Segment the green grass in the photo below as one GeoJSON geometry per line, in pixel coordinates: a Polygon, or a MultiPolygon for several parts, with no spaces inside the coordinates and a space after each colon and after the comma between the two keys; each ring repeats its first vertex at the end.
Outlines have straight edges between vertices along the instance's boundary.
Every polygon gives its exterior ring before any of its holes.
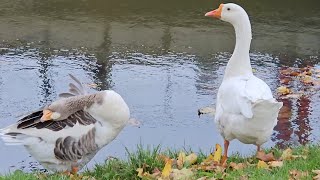
{"type": "MultiPolygon", "coordinates": [[[[255,157],[242,157],[238,155],[234,155],[229,158],[228,162],[244,163],[249,162],[253,165],[240,170],[232,170],[231,168],[227,168],[224,172],[217,173],[208,171],[197,170],[194,174],[194,179],[205,176],[219,178],[228,180],[229,179],[238,179],[242,176],[246,176],[250,179],[284,179],[286,180],[290,178],[289,172],[292,170],[297,170],[305,172],[309,174],[299,179],[312,179],[315,175],[312,170],[320,169],[320,148],[316,145],[309,146],[304,146],[293,148],[293,154],[307,154],[307,159],[300,158],[284,161],[284,165],[282,167],[272,168],[268,170],[264,169],[259,169],[256,165],[258,161],[255,157]]],[[[137,175],[137,169],[143,167],[145,172],[146,171],[151,173],[156,167],[161,171],[166,163],[158,157],[161,154],[171,158],[177,158],[179,151],[171,150],[162,151],[160,146],[143,148],[140,144],[137,148],[136,152],[129,152],[127,149],[127,159],[109,159],[105,161],[105,163],[96,165],[94,169],[86,171],[80,175],[86,178],[82,179],[89,179],[89,177],[94,177],[94,179],[119,180],[128,179],[136,180],[140,179],[137,175]]],[[[0,176],[0,180],[19,179],[27,180],[42,179],[47,179],[51,180],[62,179],[71,179],[68,177],[57,174],[45,175],[38,173],[25,173],[21,171],[16,171],[8,175],[0,176]]],[[[198,157],[197,163],[202,162],[207,156],[203,153],[197,153],[198,157]]],[[[272,149],[276,157],[280,157],[283,151],[276,149],[272,149]]],[[[191,151],[188,149],[187,154],[191,151]]]]}

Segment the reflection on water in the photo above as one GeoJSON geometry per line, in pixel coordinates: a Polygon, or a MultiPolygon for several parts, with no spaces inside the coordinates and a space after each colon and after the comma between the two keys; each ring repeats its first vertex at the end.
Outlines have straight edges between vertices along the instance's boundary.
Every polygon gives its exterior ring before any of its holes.
{"type": "MultiPolygon", "coordinates": [[[[148,0],[131,1],[127,0],[55,1],[21,0],[5,1],[1,4],[0,23],[0,67],[0,128],[14,122],[17,116],[36,109],[57,98],[57,94],[66,90],[69,79],[67,74],[71,73],[78,77],[87,85],[96,84],[95,90],[114,89],[124,97],[130,106],[133,116],[143,121],[143,125],[139,129],[131,127],[126,128],[115,141],[97,155],[89,167],[96,162],[102,162],[109,155],[124,157],[124,146],[133,149],[139,142],[156,145],[161,144],[165,147],[181,148],[185,146],[209,151],[215,143],[222,143],[222,139],[215,129],[212,117],[197,118],[197,108],[214,103],[217,90],[221,82],[225,66],[231,55],[234,44],[234,33],[230,25],[203,17],[204,13],[218,6],[217,2],[202,0],[196,2],[189,0],[162,1],[148,0]]],[[[312,0],[305,2],[284,0],[280,2],[273,0],[265,2],[249,0],[241,3],[249,13],[252,21],[254,37],[250,56],[257,75],[268,83],[273,91],[282,84],[283,76],[278,72],[283,67],[319,66],[320,28],[320,11],[316,10],[320,1],[312,0]],[[302,8],[304,13],[297,14],[302,8]]],[[[320,141],[319,130],[319,94],[318,89],[313,94],[295,99],[280,99],[284,104],[273,138],[264,146],[269,147],[276,145],[280,147],[320,141]]],[[[12,169],[21,168],[25,170],[32,169],[36,166],[23,147],[5,146],[0,142],[1,165],[0,172],[4,172],[12,165],[12,169]]],[[[249,155],[255,148],[237,142],[230,146],[231,151],[249,155]]],[[[301,85],[293,83],[291,88],[300,89],[301,85]]]]}

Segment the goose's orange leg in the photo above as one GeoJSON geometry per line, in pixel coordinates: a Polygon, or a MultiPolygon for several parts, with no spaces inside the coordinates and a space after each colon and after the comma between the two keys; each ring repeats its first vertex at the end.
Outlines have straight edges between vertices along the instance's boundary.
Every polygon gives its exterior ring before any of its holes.
{"type": "Polygon", "coordinates": [[[72,166],[72,170],[71,173],[75,175],[78,173],[79,169],[77,166],[72,166]]]}
{"type": "Polygon", "coordinates": [[[228,158],[227,154],[228,154],[229,141],[228,140],[224,140],[224,153],[222,159],[221,164],[226,165],[227,158],[228,158]]]}
{"type": "Polygon", "coordinates": [[[260,145],[257,145],[257,152],[259,152],[261,150],[260,145]]]}

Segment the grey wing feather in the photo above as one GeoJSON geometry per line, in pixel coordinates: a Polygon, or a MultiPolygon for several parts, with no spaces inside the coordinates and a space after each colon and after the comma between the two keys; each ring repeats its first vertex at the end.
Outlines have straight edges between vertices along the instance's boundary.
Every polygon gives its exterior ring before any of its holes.
{"type": "Polygon", "coordinates": [[[59,94],[59,97],[64,98],[66,98],[74,96],[87,94],[87,91],[86,93],[85,89],[80,81],[75,77],[71,74],[69,74],[69,75],[74,82],[75,83],[70,83],[69,86],[69,92],[59,94]]]}
{"type": "Polygon", "coordinates": [[[83,87],[81,82],[75,77],[71,74],[68,75],[76,82],[78,86],[77,86],[79,90],[80,94],[86,94],[85,88],[83,87]]]}
{"type": "Polygon", "coordinates": [[[76,96],[74,94],[70,93],[61,93],[60,92],[59,97],[63,98],[67,98],[69,97],[76,96]]]}
{"type": "Polygon", "coordinates": [[[90,154],[94,154],[97,152],[98,148],[97,144],[95,142],[95,128],[91,129],[88,133],[84,135],[79,139],[78,140],[73,137],[69,136],[65,138],[61,138],[57,139],[54,151],[54,153],[57,159],[65,161],[71,161],[75,162],[81,159],[85,156],[90,154]]]}

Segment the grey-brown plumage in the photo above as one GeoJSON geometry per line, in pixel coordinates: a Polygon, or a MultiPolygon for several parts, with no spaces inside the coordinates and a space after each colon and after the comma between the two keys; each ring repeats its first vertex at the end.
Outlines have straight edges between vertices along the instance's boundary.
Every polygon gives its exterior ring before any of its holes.
{"type": "Polygon", "coordinates": [[[40,129],[45,128],[49,129],[53,131],[59,131],[66,127],[73,127],[77,122],[82,125],[87,125],[94,124],[96,121],[89,113],[82,110],[79,111],[71,115],[67,118],[63,120],[57,121],[49,121],[41,122],[40,119],[43,113],[42,111],[38,111],[31,114],[25,117],[18,121],[17,129],[35,128],[40,129]]]}
{"type": "Polygon", "coordinates": [[[80,169],[92,159],[98,150],[102,148],[113,140],[120,132],[128,122],[130,115],[130,111],[127,105],[120,95],[111,90],[106,90],[90,94],[86,93],[81,83],[74,76],[70,75],[73,80],[69,85],[69,91],[59,95],[61,98],[38,111],[33,112],[21,119],[17,123],[0,130],[0,137],[4,140],[6,144],[15,145],[24,145],[33,157],[37,160],[47,169],[56,172],[70,171],[75,167],[80,169]]]}
{"type": "Polygon", "coordinates": [[[95,142],[95,128],[91,129],[86,135],[84,135],[78,140],[73,137],[69,136],[62,138],[57,139],[54,150],[54,153],[57,159],[65,161],[71,161],[76,162],[81,159],[83,158],[81,157],[91,154],[96,153],[98,149],[98,145],[95,142]]]}

